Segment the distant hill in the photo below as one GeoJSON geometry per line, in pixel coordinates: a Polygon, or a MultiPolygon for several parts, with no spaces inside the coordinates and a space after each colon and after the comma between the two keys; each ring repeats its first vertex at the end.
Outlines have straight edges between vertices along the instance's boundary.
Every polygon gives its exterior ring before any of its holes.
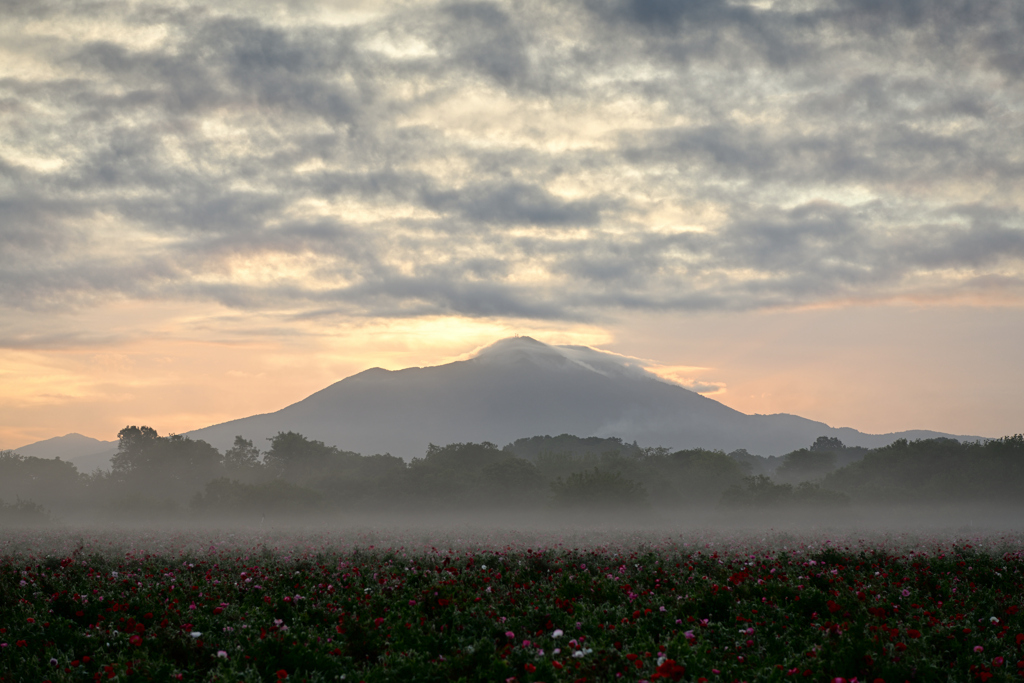
{"type": "Polygon", "coordinates": [[[24,446],[13,450],[23,456],[49,459],[58,458],[74,463],[79,472],[89,473],[98,468],[109,469],[111,456],[117,451],[118,441],[103,441],[75,433],[71,433],[60,437],[56,437],[24,446]]]}
{"type": "Polygon", "coordinates": [[[282,431],[293,431],[343,449],[366,454],[389,452],[407,459],[423,456],[429,444],[488,441],[501,445],[529,436],[571,434],[586,437],[616,437],[645,446],[661,445],[673,449],[705,448],[732,451],[740,448],[759,455],[779,455],[810,445],[819,436],[837,437],[847,445],[877,448],[903,437],[909,440],[942,437],[972,440],[983,438],[917,430],[872,436],[849,428],[837,428],[793,415],[747,415],[701,395],[665,381],[618,356],[583,347],[547,345],[525,336],[500,340],[470,359],[438,366],[391,371],[375,368],[353,375],[277,412],[252,416],[189,432],[188,437],[205,440],[223,450],[229,448],[237,434],[251,440],[260,448],[267,448],[267,439],[282,431]]]}

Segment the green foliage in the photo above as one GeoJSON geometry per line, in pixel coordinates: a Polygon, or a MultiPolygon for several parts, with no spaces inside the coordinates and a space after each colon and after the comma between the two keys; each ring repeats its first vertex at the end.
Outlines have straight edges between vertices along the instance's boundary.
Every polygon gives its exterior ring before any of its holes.
{"type": "Polygon", "coordinates": [[[894,502],[952,502],[985,501],[1017,502],[1024,487],[1024,436],[1014,435],[982,443],[943,438],[909,441],[900,439],[887,446],[870,452],[860,461],[832,473],[821,483],[829,488],[845,492],[855,499],[894,502]]]}
{"type": "Polygon", "coordinates": [[[517,457],[536,462],[544,454],[562,454],[575,458],[600,455],[615,452],[627,457],[638,457],[643,450],[636,444],[624,444],[620,438],[580,437],[564,433],[557,436],[537,436],[518,439],[504,448],[517,457]]]}
{"type": "Polygon", "coordinates": [[[776,483],[762,474],[744,478],[743,485],[733,485],[722,494],[720,504],[725,507],[744,508],[780,508],[798,506],[832,507],[848,505],[851,499],[842,493],[821,488],[819,485],[804,481],[794,488],[790,483],[776,483]]]}
{"type": "Polygon", "coordinates": [[[5,450],[0,452],[0,499],[11,500],[22,498],[34,501],[51,509],[65,509],[81,501],[83,490],[82,484],[83,478],[71,462],[30,456],[23,456],[13,451],[5,450]]]}
{"type": "Polygon", "coordinates": [[[812,445],[807,449],[813,452],[821,451],[828,452],[832,452],[845,450],[846,447],[840,439],[836,437],[819,436],[812,445]]]}
{"type": "Polygon", "coordinates": [[[262,464],[260,451],[251,440],[246,440],[240,435],[235,437],[233,447],[224,453],[223,462],[225,474],[230,478],[245,482],[252,483],[261,479],[265,469],[262,464]]]}
{"type": "Polygon", "coordinates": [[[536,504],[544,484],[542,475],[534,464],[515,456],[507,450],[500,450],[493,442],[477,443],[457,443],[444,446],[429,445],[425,458],[412,460],[405,478],[405,493],[410,504],[446,508],[465,506],[527,507],[536,504]]]}
{"type": "Polygon", "coordinates": [[[775,472],[775,476],[782,481],[793,483],[812,480],[819,480],[832,471],[837,467],[838,458],[835,452],[828,450],[821,450],[801,449],[782,456],[782,462],[775,472]]]}
{"type": "Polygon", "coordinates": [[[160,436],[151,428],[130,426],[120,431],[118,451],[112,459],[111,477],[137,495],[153,495],[174,500],[186,500],[210,480],[221,474],[221,453],[205,441],[192,439],[181,435],[160,436]]]}
{"type": "Polygon", "coordinates": [[[51,516],[44,506],[29,500],[24,500],[19,497],[14,503],[8,503],[0,498],[0,525],[29,525],[44,524],[51,521],[51,516]]]}
{"type": "Polygon", "coordinates": [[[742,480],[746,472],[740,464],[720,450],[691,449],[646,457],[642,463],[647,472],[646,476],[639,479],[651,492],[652,496],[660,503],[672,505],[706,505],[717,501],[723,491],[742,480]]]}
{"type": "Polygon", "coordinates": [[[750,454],[746,449],[738,449],[729,453],[728,456],[741,465],[748,475],[761,475],[772,476],[781,462],[781,458],[774,456],[762,456],[750,454]]]}
{"type": "Polygon", "coordinates": [[[549,485],[553,494],[553,504],[557,507],[580,507],[610,509],[641,506],[646,503],[647,493],[641,484],[627,479],[620,474],[594,468],[593,470],[574,473],[565,480],[559,479],[549,485]]]}
{"type": "Polygon", "coordinates": [[[870,452],[844,446],[837,438],[819,437],[812,446],[785,455],[771,480],[756,468],[773,461],[738,450],[728,455],[720,450],[643,448],[614,439],[578,438],[567,435],[521,439],[502,449],[490,442],[430,445],[424,457],[408,463],[389,454],[362,456],[289,431],[276,434],[265,454],[240,435],[224,456],[207,443],[178,435],[162,437],[152,428],[129,426],[119,432],[119,448],[110,473],[79,474],[72,463],[0,452],[0,499],[31,499],[60,517],[86,510],[149,517],[187,509],[219,511],[235,508],[249,514],[261,495],[270,495],[272,482],[280,482],[278,493],[287,499],[292,486],[316,505],[285,504],[290,510],[433,509],[500,508],[534,509],[544,505],[616,505],[643,500],[661,508],[697,508],[721,503],[727,507],[795,505],[831,506],[857,502],[1019,502],[1024,485],[1024,436],[1016,435],[981,443],[961,443],[953,439],[903,440],[870,452]]]}
{"type": "Polygon", "coordinates": [[[575,549],[505,546],[472,550],[443,548],[426,553],[362,548],[347,552],[319,546],[313,554],[294,547],[251,554],[218,539],[207,539],[199,553],[172,546],[155,552],[72,553],[42,558],[34,547],[0,558],[0,619],[5,647],[0,648],[0,682],[117,680],[442,682],[447,681],[692,681],[999,681],[1016,679],[1024,636],[1022,561],[1019,553],[987,554],[960,545],[908,556],[886,544],[853,551],[835,546],[789,556],[771,544],[738,543],[715,552],[666,546],[655,552],[634,546],[575,549]]]}
{"type": "Polygon", "coordinates": [[[279,433],[271,439],[271,447],[265,454],[264,463],[271,475],[294,482],[303,483],[320,478],[330,470],[335,469],[335,460],[345,456],[335,447],[326,445],[321,441],[311,440],[298,433],[289,431],[279,433]]]}
{"type": "Polygon", "coordinates": [[[226,478],[219,478],[206,484],[202,493],[197,494],[192,498],[191,509],[200,512],[234,513],[249,514],[273,512],[278,513],[306,513],[315,511],[321,508],[323,496],[318,492],[292,484],[283,480],[274,480],[259,484],[247,484],[226,478]]]}

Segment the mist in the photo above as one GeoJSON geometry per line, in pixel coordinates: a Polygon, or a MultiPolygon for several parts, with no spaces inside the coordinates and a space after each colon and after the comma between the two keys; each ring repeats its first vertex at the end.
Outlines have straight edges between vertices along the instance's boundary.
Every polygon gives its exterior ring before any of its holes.
{"type": "Polygon", "coordinates": [[[318,529],[464,530],[468,534],[513,530],[546,533],[569,530],[645,530],[662,533],[726,530],[875,531],[969,534],[1017,529],[1024,520],[1024,506],[1017,495],[1024,484],[1024,473],[1019,466],[1024,440],[1020,435],[974,443],[948,439],[900,440],[881,448],[848,447],[835,437],[821,436],[809,445],[781,456],[762,456],[739,450],[645,448],[615,437],[537,436],[518,439],[501,447],[489,442],[430,445],[424,454],[408,462],[388,454],[360,455],[289,431],[276,434],[265,451],[241,436],[223,453],[206,442],[179,435],[161,436],[151,427],[128,426],[121,431],[110,471],[79,472],[72,462],[26,456],[8,450],[0,453],[0,518],[5,526],[237,529],[251,531],[318,529]]]}

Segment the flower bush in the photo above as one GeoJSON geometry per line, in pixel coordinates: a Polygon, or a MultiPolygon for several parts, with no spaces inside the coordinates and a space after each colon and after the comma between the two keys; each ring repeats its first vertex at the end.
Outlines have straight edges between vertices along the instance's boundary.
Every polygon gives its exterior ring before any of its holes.
{"type": "Polygon", "coordinates": [[[98,540],[57,554],[6,538],[0,569],[0,681],[198,680],[499,681],[998,681],[1024,678],[1023,556],[1012,544],[934,543],[926,549],[884,542],[850,543],[769,538],[711,542],[697,537],[682,540],[530,545],[493,542],[453,543],[446,547],[393,543],[296,543],[272,547],[257,537],[222,543],[214,536],[199,543],[138,538],[118,544],[98,540]]]}

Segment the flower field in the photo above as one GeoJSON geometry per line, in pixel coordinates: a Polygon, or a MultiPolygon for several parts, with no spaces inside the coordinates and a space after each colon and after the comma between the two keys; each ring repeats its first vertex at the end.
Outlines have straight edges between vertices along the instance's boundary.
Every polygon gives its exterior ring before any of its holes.
{"type": "Polygon", "coordinates": [[[816,535],[687,533],[682,535],[481,533],[469,539],[408,533],[99,532],[49,530],[41,532],[0,531],[0,681],[180,680],[271,681],[658,681],[999,681],[1024,679],[1023,539],[1011,536],[950,540],[897,536],[825,538],[816,535]]]}

